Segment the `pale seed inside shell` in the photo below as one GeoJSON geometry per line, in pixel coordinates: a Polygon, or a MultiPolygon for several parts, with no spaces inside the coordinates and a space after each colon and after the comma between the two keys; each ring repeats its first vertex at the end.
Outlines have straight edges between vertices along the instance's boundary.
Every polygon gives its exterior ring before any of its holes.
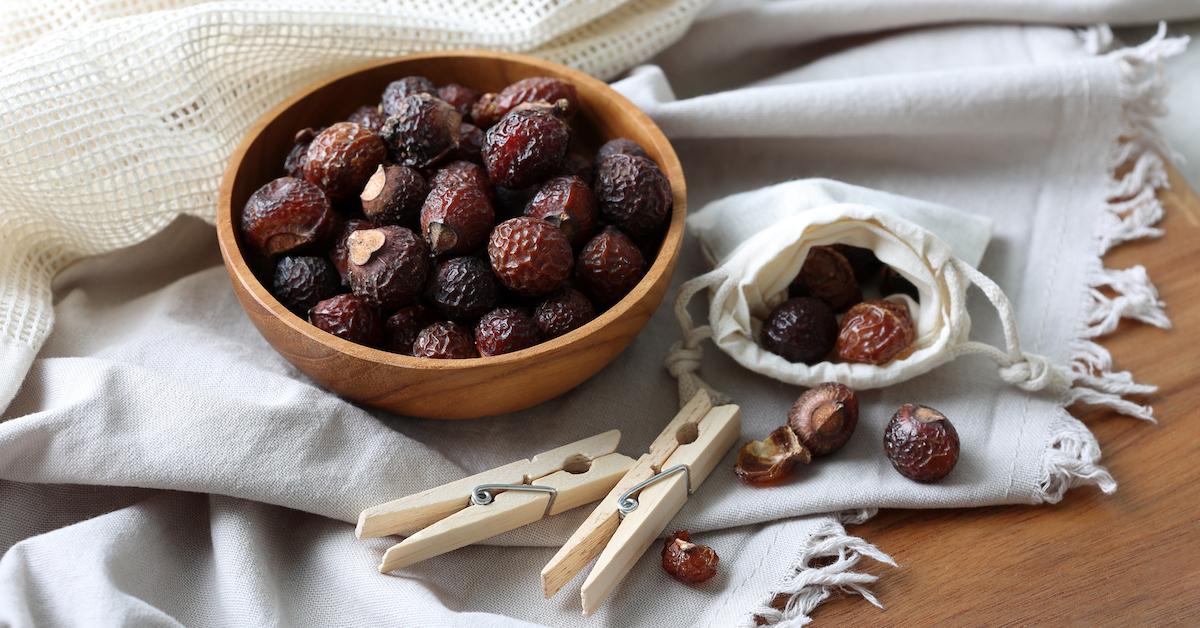
{"type": "Polygon", "coordinates": [[[352,232],[347,239],[347,245],[350,261],[357,265],[364,265],[369,261],[372,254],[382,248],[385,242],[385,235],[383,231],[378,229],[366,229],[352,232]]]}
{"type": "Polygon", "coordinates": [[[386,176],[384,168],[381,164],[365,185],[360,197],[361,201],[371,201],[378,197],[384,188],[386,181],[386,176]]]}

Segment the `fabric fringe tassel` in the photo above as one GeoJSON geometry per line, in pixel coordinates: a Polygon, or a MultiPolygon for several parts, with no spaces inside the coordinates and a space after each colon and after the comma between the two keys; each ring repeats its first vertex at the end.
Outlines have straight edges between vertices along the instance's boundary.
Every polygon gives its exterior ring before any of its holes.
{"type": "MultiPolygon", "coordinates": [[[[1112,177],[1096,236],[1096,258],[1088,276],[1086,301],[1087,317],[1071,350],[1072,385],[1066,395],[1065,404],[1079,403],[1106,407],[1127,415],[1154,422],[1152,408],[1124,399],[1128,395],[1144,395],[1154,393],[1158,387],[1136,383],[1129,372],[1113,370],[1111,354],[1092,339],[1114,332],[1122,319],[1133,319],[1167,330],[1171,325],[1155,287],[1142,265],[1121,269],[1104,268],[1101,258],[1114,246],[1132,240],[1161,236],[1164,232],[1156,226],[1165,212],[1157,192],[1169,186],[1165,156],[1174,156],[1155,123],[1165,112],[1165,86],[1162,75],[1162,61],[1185,51],[1189,38],[1167,38],[1165,23],[1160,23],[1157,35],[1141,45],[1108,53],[1121,71],[1122,123],[1107,160],[1112,177]]],[[[1090,444],[1080,445],[1081,428],[1067,430],[1049,446],[1048,457],[1070,469],[1090,463],[1078,461],[1100,452],[1089,435],[1090,444]]],[[[1112,43],[1111,33],[1106,26],[1087,30],[1083,38],[1098,52],[1112,43]]],[[[1096,467],[1080,476],[1093,477],[1101,488],[1116,485],[1102,468],[1096,467]]],[[[1052,470],[1047,494],[1062,497],[1058,487],[1068,485],[1052,470]]]]}
{"type": "MultiPolygon", "coordinates": [[[[859,595],[879,608],[884,608],[868,587],[879,578],[874,575],[853,570],[864,557],[894,567],[898,566],[890,556],[860,538],[847,534],[841,522],[831,519],[810,537],[793,564],[792,570],[774,594],[759,605],[742,625],[748,627],[763,623],[781,628],[795,628],[811,623],[810,613],[835,592],[859,595]]],[[[846,523],[863,521],[876,511],[855,511],[840,519],[846,523]]]]}
{"type": "Polygon", "coordinates": [[[1110,473],[1100,464],[1101,452],[1099,445],[1091,431],[1080,421],[1069,415],[1064,408],[1051,432],[1052,436],[1044,455],[1040,481],[1041,497],[1047,503],[1059,503],[1067,491],[1078,486],[1094,485],[1107,495],[1116,491],[1117,483],[1110,473]]]}

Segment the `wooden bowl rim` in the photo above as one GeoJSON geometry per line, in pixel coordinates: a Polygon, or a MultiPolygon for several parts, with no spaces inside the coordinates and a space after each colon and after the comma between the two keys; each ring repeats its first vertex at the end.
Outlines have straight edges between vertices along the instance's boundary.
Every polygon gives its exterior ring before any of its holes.
{"type": "Polygon", "coordinates": [[[218,241],[224,262],[231,273],[256,302],[291,330],[340,353],[382,365],[430,370],[455,371],[482,367],[517,366],[526,361],[559,351],[617,321],[638,305],[657,282],[670,272],[682,246],[686,213],[686,187],[681,164],[669,141],[652,119],[634,104],[603,81],[570,67],[528,55],[474,49],[409,54],[369,63],[310,84],[262,115],[249,128],[233,153],[223,174],[218,193],[217,229],[218,241]],[[442,360],[404,355],[351,342],[317,328],[282,305],[255,276],[240,253],[233,225],[232,193],[234,181],[246,153],[262,132],[277,116],[318,90],[359,73],[402,62],[456,57],[496,60],[545,68],[612,102],[646,129],[661,160],[659,164],[672,186],[673,204],[669,225],[653,263],[631,292],[588,323],[568,333],[516,352],[495,356],[442,360]]]}

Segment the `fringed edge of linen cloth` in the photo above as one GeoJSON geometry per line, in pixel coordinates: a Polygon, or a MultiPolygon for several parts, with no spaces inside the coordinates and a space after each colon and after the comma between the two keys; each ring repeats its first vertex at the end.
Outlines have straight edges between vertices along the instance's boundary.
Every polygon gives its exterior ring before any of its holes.
{"type": "MultiPolygon", "coordinates": [[[[1167,38],[1165,22],[1152,39],[1138,46],[1106,53],[1121,69],[1122,120],[1106,163],[1112,176],[1109,192],[1097,227],[1095,255],[1087,272],[1087,317],[1071,346],[1071,368],[1077,384],[1067,391],[1042,460],[1040,488],[1044,502],[1058,503],[1071,488],[1092,484],[1105,493],[1114,493],[1117,483],[1101,464],[1099,443],[1085,425],[1065,410],[1073,404],[1101,405],[1153,423],[1153,408],[1124,399],[1128,396],[1154,393],[1158,387],[1136,383],[1128,371],[1114,371],[1111,354],[1095,340],[1115,330],[1122,318],[1135,319],[1167,330],[1171,325],[1155,287],[1142,265],[1121,269],[1105,268],[1102,258],[1116,244],[1164,234],[1156,225],[1165,213],[1157,192],[1169,186],[1164,155],[1176,157],[1157,127],[1157,120],[1166,113],[1164,102],[1166,87],[1162,77],[1164,60],[1184,52],[1189,38],[1167,38]]],[[[861,523],[875,515],[876,510],[863,510],[834,517],[808,540],[779,587],[750,612],[744,626],[770,625],[779,628],[795,628],[812,622],[811,612],[835,592],[857,594],[879,608],[884,607],[869,588],[879,577],[854,569],[864,557],[896,568],[893,558],[860,538],[847,534],[842,524],[861,523]]],[[[1088,48],[1098,55],[1113,42],[1108,26],[1097,26],[1082,33],[1088,48]]]]}

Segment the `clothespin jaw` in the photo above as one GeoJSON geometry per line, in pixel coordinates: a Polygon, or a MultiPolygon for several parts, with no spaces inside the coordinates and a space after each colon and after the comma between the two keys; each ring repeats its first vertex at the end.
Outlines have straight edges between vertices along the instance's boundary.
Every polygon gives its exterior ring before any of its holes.
{"type": "Polygon", "coordinates": [[[740,433],[740,409],[735,405],[713,406],[707,393],[701,389],[680,411],[650,446],[650,451],[642,456],[609,493],[542,571],[543,592],[548,598],[559,590],[593,558],[598,557],[595,566],[584,582],[581,594],[584,615],[592,613],[624,577],[686,501],[688,494],[699,487],[736,441],[740,433]],[[621,500],[634,487],[653,478],[636,497],[636,505],[622,519],[621,500]],[[686,472],[665,472],[681,465],[686,472]]]}
{"type": "Polygon", "coordinates": [[[381,572],[389,572],[476,542],[599,499],[623,476],[634,463],[632,459],[614,452],[620,438],[620,431],[613,430],[538,455],[531,459],[519,461],[454,482],[364,510],[361,514],[356,532],[361,539],[418,529],[403,541],[388,549],[379,567],[381,572]]]}

